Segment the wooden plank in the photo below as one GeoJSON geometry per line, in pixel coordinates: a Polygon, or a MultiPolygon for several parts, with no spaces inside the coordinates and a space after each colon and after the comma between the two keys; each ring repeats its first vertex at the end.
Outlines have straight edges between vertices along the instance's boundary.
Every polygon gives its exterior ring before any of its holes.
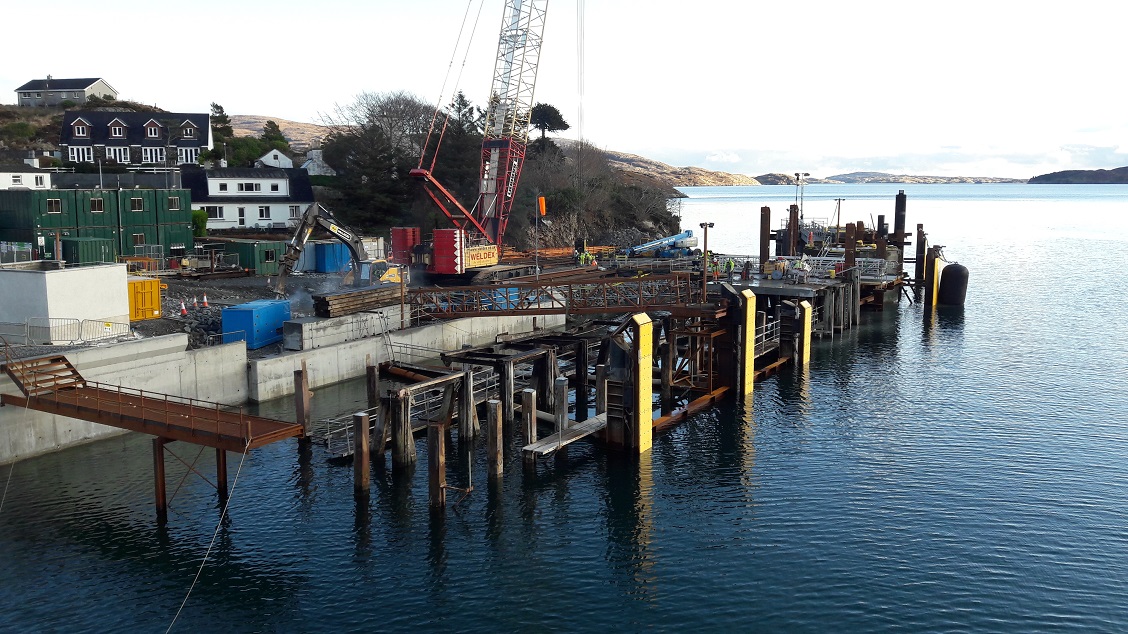
{"type": "Polygon", "coordinates": [[[580,439],[595,433],[605,428],[607,421],[606,412],[579,423],[574,423],[566,429],[525,446],[522,450],[526,456],[532,456],[541,457],[549,454],[580,439]]]}

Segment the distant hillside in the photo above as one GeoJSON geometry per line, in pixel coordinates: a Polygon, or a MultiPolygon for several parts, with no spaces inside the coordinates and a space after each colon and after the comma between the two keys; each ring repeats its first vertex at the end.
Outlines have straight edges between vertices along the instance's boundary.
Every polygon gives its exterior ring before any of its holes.
{"type": "Polygon", "coordinates": [[[297,122],[275,117],[256,115],[229,115],[235,137],[258,136],[262,134],[265,123],[269,120],[273,120],[286,138],[296,148],[318,147],[328,134],[328,128],[317,124],[297,122]]]}
{"type": "Polygon", "coordinates": [[[833,183],[900,183],[937,184],[960,183],[1023,183],[1027,181],[1021,179],[990,177],[957,177],[898,175],[876,172],[854,172],[852,173],[830,176],[822,180],[822,182],[833,183]]]}
{"type": "Polygon", "coordinates": [[[1073,170],[1056,172],[1033,177],[1029,182],[1033,184],[1128,184],[1128,167],[1121,167],[1108,170],[1103,169],[1095,170],[1073,170]]]}
{"type": "Polygon", "coordinates": [[[604,150],[612,167],[622,172],[640,174],[671,187],[692,186],[761,185],[758,180],[747,175],[707,170],[699,167],[676,167],[639,156],[611,150],[604,150]]]}

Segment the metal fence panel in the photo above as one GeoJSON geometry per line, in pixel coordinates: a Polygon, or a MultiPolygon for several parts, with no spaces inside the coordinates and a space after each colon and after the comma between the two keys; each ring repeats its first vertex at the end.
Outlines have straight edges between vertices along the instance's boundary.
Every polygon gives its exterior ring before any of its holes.
{"type": "Polygon", "coordinates": [[[4,322],[0,322],[0,336],[8,343],[14,345],[24,345],[28,343],[28,328],[26,323],[4,322]]]}
{"type": "Polygon", "coordinates": [[[129,323],[94,320],[83,320],[81,326],[81,339],[84,341],[96,341],[129,335],[131,331],[129,323]]]}
{"type": "Polygon", "coordinates": [[[54,345],[69,344],[82,340],[82,323],[79,319],[67,318],[44,318],[34,317],[27,320],[27,336],[29,344],[36,345],[54,345]]]}

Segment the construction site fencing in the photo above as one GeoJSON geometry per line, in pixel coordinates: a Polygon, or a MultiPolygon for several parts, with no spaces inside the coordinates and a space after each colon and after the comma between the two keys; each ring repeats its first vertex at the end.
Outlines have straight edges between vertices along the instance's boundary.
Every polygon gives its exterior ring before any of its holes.
{"type": "MultiPolygon", "coordinates": [[[[72,345],[96,342],[131,335],[130,323],[99,320],[83,320],[72,318],[48,318],[32,317],[25,322],[23,340],[30,345],[72,345]]],[[[14,324],[10,327],[14,332],[19,326],[14,324]]],[[[13,332],[13,337],[18,333],[13,332]]]]}
{"type": "Polygon", "coordinates": [[[34,247],[29,243],[0,242],[0,264],[8,264],[26,262],[31,262],[34,258],[34,247]]]}
{"type": "Polygon", "coordinates": [[[226,343],[243,342],[247,341],[246,331],[242,330],[232,331],[207,335],[204,343],[205,347],[209,347],[219,345],[226,343]]]}

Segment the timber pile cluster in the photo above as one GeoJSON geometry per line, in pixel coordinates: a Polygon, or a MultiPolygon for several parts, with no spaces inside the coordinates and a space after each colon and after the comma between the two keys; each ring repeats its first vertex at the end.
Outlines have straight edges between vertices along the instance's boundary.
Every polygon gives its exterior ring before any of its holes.
{"type": "Polygon", "coordinates": [[[399,303],[401,295],[400,284],[390,284],[379,286],[353,289],[327,294],[313,296],[314,310],[316,316],[325,318],[342,316],[399,303]]]}

